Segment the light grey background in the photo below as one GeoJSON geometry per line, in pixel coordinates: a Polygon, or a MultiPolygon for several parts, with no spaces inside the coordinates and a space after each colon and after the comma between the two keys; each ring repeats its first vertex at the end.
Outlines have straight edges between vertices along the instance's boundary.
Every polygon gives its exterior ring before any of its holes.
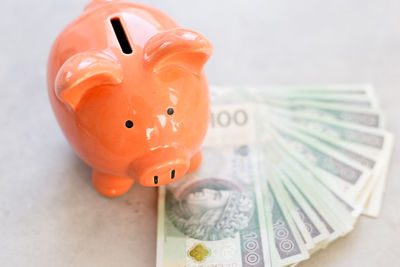
{"type": "MultiPolygon", "coordinates": [[[[60,1],[43,0],[37,1],[2,0],[0,22],[0,167],[0,266],[154,266],[156,249],[156,189],[135,186],[128,194],[116,199],[109,199],[99,196],[91,185],[89,168],[76,157],[60,131],[48,103],[45,79],[47,56],[52,42],[61,29],[79,14],[87,2],[78,0],[60,1]]],[[[206,0],[198,1],[142,1],[155,6],[169,14],[185,27],[200,31],[214,43],[215,52],[207,67],[209,83],[226,85],[319,84],[371,83],[376,87],[387,116],[389,129],[399,136],[400,130],[399,112],[400,82],[400,1],[366,0],[245,1],[206,0]]],[[[399,147],[396,145],[381,215],[377,220],[361,218],[354,231],[315,255],[301,266],[399,266],[400,248],[400,187],[399,147]]]]}

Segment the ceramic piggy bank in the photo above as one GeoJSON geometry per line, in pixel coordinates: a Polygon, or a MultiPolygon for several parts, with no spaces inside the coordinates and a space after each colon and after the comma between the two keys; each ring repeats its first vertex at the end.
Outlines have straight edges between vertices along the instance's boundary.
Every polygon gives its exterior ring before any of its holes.
{"type": "Polygon", "coordinates": [[[212,47],[208,40],[196,32],[179,27],[173,20],[163,13],[153,8],[127,2],[98,0],[90,3],[85,9],[82,15],[63,30],[54,43],[48,60],[48,90],[50,101],[58,122],[69,143],[80,157],[93,168],[92,179],[95,188],[104,196],[117,196],[127,192],[135,181],[146,186],[157,186],[169,183],[198,168],[202,158],[200,148],[209,124],[209,95],[207,83],[203,68],[212,52],[212,47]]]}

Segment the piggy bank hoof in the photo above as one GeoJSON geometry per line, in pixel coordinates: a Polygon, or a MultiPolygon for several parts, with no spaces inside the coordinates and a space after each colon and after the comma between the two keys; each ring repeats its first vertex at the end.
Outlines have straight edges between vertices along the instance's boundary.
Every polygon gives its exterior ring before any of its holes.
{"type": "Polygon", "coordinates": [[[119,177],[111,175],[95,170],[93,170],[92,175],[92,181],[94,186],[99,193],[105,196],[110,197],[116,197],[121,195],[125,193],[130,189],[134,182],[132,178],[123,177],[119,177]]]}

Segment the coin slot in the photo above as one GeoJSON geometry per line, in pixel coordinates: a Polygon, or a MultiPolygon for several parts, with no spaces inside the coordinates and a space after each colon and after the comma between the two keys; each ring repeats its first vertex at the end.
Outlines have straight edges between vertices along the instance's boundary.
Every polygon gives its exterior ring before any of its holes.
{"type": "Polygon", "coordinates": [[[154,184],[158,184],[158,176],[154,176],[154,184]]]}
{"type": "Polygon", "coordinates": [[[120,18],[116,17],[111,19],[111,23],[115,34],[119,43],[121,49],[124,54],[130,54],[132,53],[132,49],[130,45],[124,29],[121,23],[120,18]]]}
{"type": "Polygon", "coordinates": [[[174,179],[175,175],[175,170],[172,170],[171,173],[171,179],[174,179]]]}

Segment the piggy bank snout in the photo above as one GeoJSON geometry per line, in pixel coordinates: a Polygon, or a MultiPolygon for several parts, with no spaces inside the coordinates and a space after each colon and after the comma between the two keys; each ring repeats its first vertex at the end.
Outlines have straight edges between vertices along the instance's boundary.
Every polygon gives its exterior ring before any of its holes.
{"type": "Polygon", "coordinates": [[[176,149],[170,148],[165,149],[160,149],[151,151],[133,162],[130,169],[130,175],[140,184],[146,186],[157,186],[167,184],[178,179],[185,174],[189,167],[190,163],[188,155],[176,149]]]}

